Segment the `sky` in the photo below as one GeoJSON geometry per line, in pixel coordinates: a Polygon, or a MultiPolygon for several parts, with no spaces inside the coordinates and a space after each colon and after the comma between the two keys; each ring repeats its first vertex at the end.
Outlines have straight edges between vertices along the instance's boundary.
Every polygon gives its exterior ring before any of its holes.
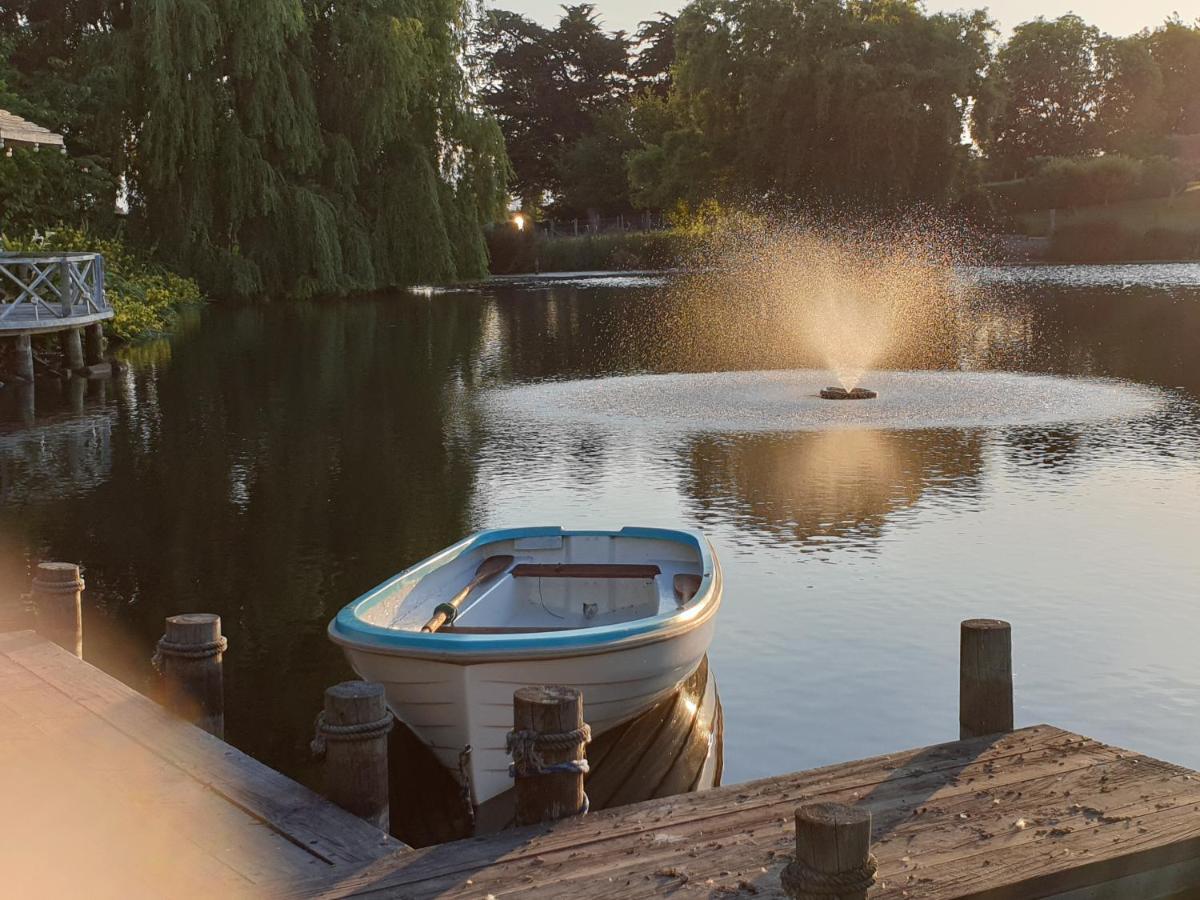
{"type": "MultiPolygon", "coordinates": [[[[1107,33],[1120,36],[1135,32],[1148,25],[1158,25],[1177,10],[1187,20],[1200,16],[1200,12],[1193,11],[1196,0],[1067,0],[998,0],[975,2],[968,0],[926,0],[925,5],[929,11],[952,11],[964,8],[987,7],[1005,35],[1015,25],[1038,16],[1053,18],[1068,12],[1074,12],[1107,33]]],[[[639,21],[651,17],[658,11],[676,12],[684,4],[684,0],[592,0],[608,30],[623,29],[630,32],[635,30],[639,21]]],[[[556,23],[562,0],[487,0],[488,6],[513,10],[548,25],[556,23]]]]}

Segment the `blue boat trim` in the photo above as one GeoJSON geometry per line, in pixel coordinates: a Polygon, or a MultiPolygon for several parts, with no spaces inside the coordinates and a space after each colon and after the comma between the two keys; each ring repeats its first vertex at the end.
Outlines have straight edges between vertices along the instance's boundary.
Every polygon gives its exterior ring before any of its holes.
{"type": "Polygon", "coordinates": [[[650,636],[699,615],[712,601],[714,563],[708,541],[697,531],[628,526],[617,531],[564,529],[560,526],[535,526],[480,531],[411,567],[365,593],[343,608],[329,625],[329,636],[339,643],[350,644],[364,649],[401,650],[464,656],[538,650],[585,650],[628,639],[650,636]],[[491,543],[529,537],[568,537],[573,535],[624,537],[675,541],[697,549],[702,567],[701,587],[686,607],[623,623],[557,632],[534,632],[499,636],[429,633],[377,626],[364,621],[361,616],[405,583],[418,580],[461,555],[491,543]]]}

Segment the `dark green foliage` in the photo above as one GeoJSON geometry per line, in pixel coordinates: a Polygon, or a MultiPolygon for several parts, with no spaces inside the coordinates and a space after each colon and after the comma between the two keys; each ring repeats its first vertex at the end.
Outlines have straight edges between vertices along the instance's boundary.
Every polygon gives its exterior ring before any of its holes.
{"type": "Polygon", "coordinates": [[[915,4],[894,0],[859,4],[827,0],[696,0],[680,13],[676,30],[672,89],[666,110],[653,109],[643,130],[646,147],[629,157],[636,196],[643,202],[664,202],[664,192],[692,200],[704,195],[854,198],[886,203],[918,199],[944,202],[963,189],[970,151],[962,139],[964,114],[981,86],[991,24],[983,14],[927,15],[915,4]]]}
{"type": "Polygon", "coordinates": [[[1037,159],[1058,155],[1079,155],[1093,150],[1097,139],[1096,112],[1101,98],[1102,80],[1097,60],[1101,39],[1099,30],[1070,13],[1052,21],[1039,18],[1018,26],[1009,41],[999,49],[989,74],[995,95],[992,120],[982,145],[1000,171],[1019,176],[1027,173],[1037,159]]]}
{"type": "Polygon", "coordinates": [[[1120,153],[1144,158],[1175,153],[1173,136],[1200,132],[1200,25],[1187,26],[1177,18],[1127,38],[1108,38],[1073,14],[1051,21],[1038,19],[1017,27],[1011,40],[998,51],[981,98],[988,122],[976,121],[976,137],[988,155],[995,178],[1017,178],[1035,171],[1044,157],[1120,153]]]}
{"type": "Polygon", "coordinates": [[[1165,118],[1164,125],[1169,134],[1200,134],[1200,20],[1189,26],[1176,16],[1152,33],[1149,40],[1150,50],[1162,73],[1162,106],[1165,118]]]}
{"type": "Polygon", "coordinates": [[[605,34],[592,4],[563,6],[563,14],[555,29],[547,29],[518,14],[501,10],[490,11],[478,29],[477,62],[485,79],[480,99],[501,124],[514,172],[514,190],[527,211],[536,211],[549,202],[559,215],[580,215],[592,210],[607,213],[629,209],[622,157],[630,141],[628,99],[632,83],[629,76],[629,41],[622,32],[605,34]]]}
{"type": "MultiPolygon", "coordinates": [[[[62,127],[73,155],[91,146],[104,162],[95,170],[120,174],[127,190],[132,230],[168,263],[196,275],[213,294],[306,296],[480,275],[486,269],[481,228],[502,213],[507,165],[499,132],[471,108],[463,66],[468,8],[463,0],[150,0],[133,4],[102,0],[70,2],[66,18],[48,14],[49,4],[26,0],[0,9],[22,86],[45,95],[50,127],[62,127]]],[[[67,186],[74,197],[111,209],[116,181],[110,178],[105,196],[67,186]]],[[[24,221],[38,225],[36,209],[24,221]]]]}
{"type": "Polygon", "coordinates": [[[659,13],[657,18],[641,22],[636,35],[637,51],[631,66],[631,72],[642,88],[663,98],[668,94],[671,83],[671,70],[675,62],[676,48],[675,40],[677,17],[666,13],[659,13]]]}
{"type": "Polygon", "coordinates": [[[1037,171],[1028,178],[990,185],[989,189],[1005,209],[1012,213],[1043,209],[1073,209],[1084,206],[1103,205],[1121,201],[1173,197],[1188,185],[1188,171],[1177,160],[1159,155],[1143,160],[1117,154],[1096,157],[1057,157],[1042,161],[1037,171]]]}
{"type": "Polygon", "coordinates": [[[550,238],[527,231],[521,232],[509,226],[497,226],[487,232],[494,274],[506,274],[536,272],[637,270],[673,268],[683,264],[688,259],[695,237],[680,231],[633,232],[550,238]]]}
{"type": "Polygon", "coordinates": [[[1105,151],[1141,155],[1160,150],[1166,117],[1162,105],[1163,78],[1160,68],[1152,54],[1149,36],[1144,33],[1121,39],[1106,39],[1099,44],[1098,53],[1101,82],[1096,114],[1097,146],[1105,151]]]}

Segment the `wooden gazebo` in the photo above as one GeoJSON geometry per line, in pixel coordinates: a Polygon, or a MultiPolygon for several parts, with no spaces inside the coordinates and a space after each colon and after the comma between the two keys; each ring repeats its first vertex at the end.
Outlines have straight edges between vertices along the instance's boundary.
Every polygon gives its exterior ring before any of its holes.
{"type": "Polygon", "coordinates": [[[56,148],[61,152],[65,152],[64,140],[62,136],[12,113],[0,108],[0,148],[10,155],[13,147],[25,147],[37,150],[44,146],[56,148]]]}

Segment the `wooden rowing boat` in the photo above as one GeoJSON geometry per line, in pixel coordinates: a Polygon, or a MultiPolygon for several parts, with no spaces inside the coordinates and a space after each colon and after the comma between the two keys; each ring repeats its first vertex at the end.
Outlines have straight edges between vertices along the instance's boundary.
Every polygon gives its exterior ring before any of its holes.
{"type": "Polygon", "coordinates": [[[512,692],[532,684],[563,684],[583,690],[586,718],[597,736],[635,717],[671,693],[697,669],[708,648],[721,595],[721,570],[707,538],[690,531],[630,527],[615,531],[568,531],[554,526],[481,531],[397,575],[347,605],[329,625],[330,639],[341,645],[359,676],[384,684],[391,709],[467,787],[476,806],[510,788],[505,738],[512,725],[512,692]]]}

